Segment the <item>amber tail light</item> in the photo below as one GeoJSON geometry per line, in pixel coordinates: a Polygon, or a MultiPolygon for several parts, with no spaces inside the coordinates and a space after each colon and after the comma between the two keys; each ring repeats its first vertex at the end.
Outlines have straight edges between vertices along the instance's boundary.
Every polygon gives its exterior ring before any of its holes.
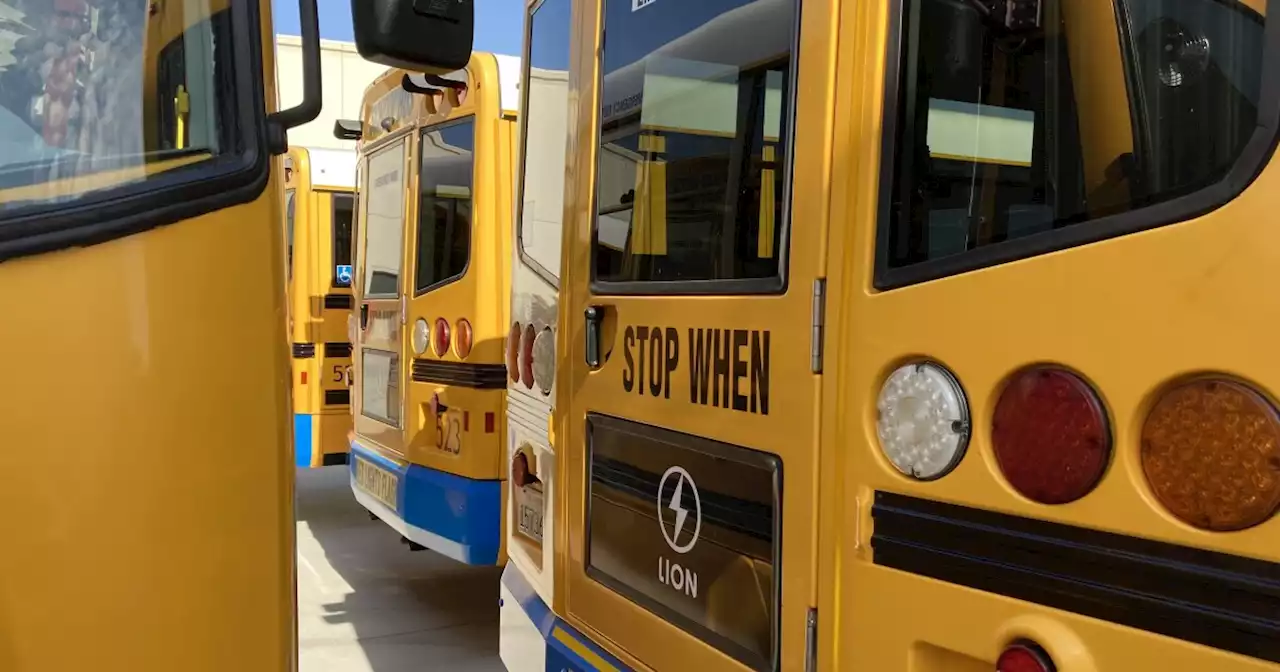
{"type": "Polygon", "coordinates": [[[1216,531],[1243,530],[1268,520],[1280,507],[1280,418],[1271,402],[1249,386],[1223,378],[1207,378],[1180,383],[1161,394],[1145,420],[1141,435],[1141,462],[1146,479],[1159,503],[1180,520],[1199,528],[1216,531]]]}

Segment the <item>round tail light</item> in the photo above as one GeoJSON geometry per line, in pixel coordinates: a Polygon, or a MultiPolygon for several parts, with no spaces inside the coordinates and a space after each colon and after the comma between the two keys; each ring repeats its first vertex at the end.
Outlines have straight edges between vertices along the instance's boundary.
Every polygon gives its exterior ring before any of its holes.
{"type": "Polygon", "coordinates": [[[552,330],[548,327],[544,327],[538,334],[534,341],[532,355],[534,364],[532,374],[535,382],[540,392],[545,395],[549,395],[552,390],[556,365],[554,336],[552,330]]]}
{"type": "Polygon", "coordinates": [[[531,472],[526,454],[522,451],[516,454],[512,464],[512,482],[517,487],[523,487],[533,481],[531,472]]]}
{"type": "Polygon", "coordinates": [[[1147,417],[1142,428],[1140,456],[1145,476],[1157,500],[1177,518],[1198,528],[1217,531],[1241,530],[1266,521],[1280,509],[1280,419],[1274,406],[1258,392],[1243,384],[1222,378],[1193,380],[1173,387],[1161,395],[1147,417]]]}
{"type": "Polygon", "coordinates": [[[519,360],[520,343],[522,332],[521,326],[519,322],[514,322],[507,338],[506,347],[506,365],[509,376],[513,383],[520,381],[519,360]]]}
{"type": "Polygon", "coordinates": [[[461,359],[466,359],[470,354],[473,344],[473,333],[472,328],[468,320],[461,318],[456,323],[454,339],[454,346],[455,354],[461,359]]]}
{"type": "Polygon", "coordinates": [[[877,401],[877,431],[882,452],[901,473],[920,480],[932,480],[945,475],[957,466],[965,453],[970,433],[970,423],[967,400],[955,377],[942,366],[929,362],[916,362],[895,370],[884,383],[877,401]]]}
{"type": "Polygon", "coordinates": [[[443,318],[437,318],[435,322],[433,345],[434,354],[438,357],[443,357],[449,349],[451,338],[449,323],[443,318]]]}
{"type": "Polygon", "coordinates": [[[428,348],[430,341],[430,329],[425,319],[419,318],[415,322],[412,337],[412,345],[415,355],[422,355],[428,348]]]}
{"type": "Polygon", "coordinates": [[[993,447],[1000,469],[1011,486],[1025,497],[1042,504],[1060,504],[1077,500],[1090,492],[1097,485],[1109,463],[1112,445],[1109,425],[1101,403],[1090,386],[1074,373],[1055,367],[1038,366],[1025,369],[1015,374],[1002,392],[995,407],[992,430],[993,447]]]}
{"type": "Polygon", "coordinates": [[[1055,672],[1056,668],[1047,654],[1039,646],[1029,642],[1016,642],[1003,651],[996,662],[996,672],[1055,672]]]}
{"type": "Polygon", "coordinates": [[[532,324],[526,326],[522,335],[520,349],[520,379],[526,388],[532,389],[534,384],[533,371],[534,362],[533,359],[533,348],[536,337],[536,333],[532,324]]]}

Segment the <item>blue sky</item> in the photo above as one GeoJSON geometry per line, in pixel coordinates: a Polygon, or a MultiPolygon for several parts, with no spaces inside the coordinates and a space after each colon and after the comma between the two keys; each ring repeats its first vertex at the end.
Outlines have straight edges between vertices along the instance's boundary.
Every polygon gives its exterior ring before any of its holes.
{"type": "MultiPolygon", "coordinates": [[[[474,50],[520,56],[523,25],[523,10],[526,0],[475,0],[476,26],[474,50]]],[[[346,41],[353,41],[350,11],[351,0],[317,0],[320,16],[320,30],[322,38],[346,41]]],[[[298,3],[294,0],[273,0],[275,31],[280,34],[299,35],[298,3]]]]}

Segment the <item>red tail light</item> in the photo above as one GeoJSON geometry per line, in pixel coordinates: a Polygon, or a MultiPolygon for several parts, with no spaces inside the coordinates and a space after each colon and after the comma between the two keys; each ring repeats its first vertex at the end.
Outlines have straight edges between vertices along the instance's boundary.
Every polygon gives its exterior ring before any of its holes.
{"type": "Polygon", "coordinates": [[[466,359],[471,351],[473,343],[473,335],[472,328],[468,320],[461,318],[456,325],[456,330],[454,338],[454,346],[455,352],[460,359],[466,359]]]}
{"type": "Polygon", "coordinates": [[[536,333],[532,324],[526,326],[522,336],[520,348],[520,379],[526,388],[532,389],[534,384],[533,373],[533,349],[536,333]]]}
{"type": "Polygon", "coordinates": [[[519,365],[519,359],[520,343],[522,332],[521,326],[519,322],[514,322],[507,338],[506,349],[506,364],[508,373],[512,382],[519,382],[520,378],[519,365]]]}
{"type": "Polygon", "coordinates": [[[1168,389],[1158,399],[1144,423],[1141,435],[1141,460],[1145,476],[1157,500],[1176,517],[1198,528],[1218,531],[1241,530],[1266,521],[1280,509],[1280,417],[1268,399],[1242,383],[1220,378],[1193,380],[1168,389]]]}
{"type": "Polygon", "coordinates": [[[1038,646],[1029,642],[1019,642],[1012,645],[1002,652],[996,663],[996,672],[1055,672],[1056,668],[1047,654],[1038,646]]]}
{"type": "Polygon", "coordinates": [[[1089,493],[1099,481],[1109,462],[1111,451],[1110,429],[1100,401],[1089,385],[1073,373],[1059,368],[1038,366],[1022,370],[1013,376],[1002,393],[995,408],[992,431],[993,448],[1000,468],[1008,482],[1022,495],[1043,504],[1059,504],[1074,501],[1089,493]]]}
{"type": "Polygon", "coordinates": [[[437,357],[443,357],[448,351],[451,340],[450,327],[448,322],[443,318],[437,318],[435,324],[433,344],[433,348],[437,357]]]}

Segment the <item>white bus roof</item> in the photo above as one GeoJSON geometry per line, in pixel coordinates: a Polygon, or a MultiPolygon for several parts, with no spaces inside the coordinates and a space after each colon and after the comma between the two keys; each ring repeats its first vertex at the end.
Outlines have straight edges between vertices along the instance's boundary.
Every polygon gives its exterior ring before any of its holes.
{"type": "Polygon", "coordinates": [[[311,182],[313,187],[355,190],[355,185],[357,158],[354,150],[318,149],[307,148],[310,160],[311,182]]]}

